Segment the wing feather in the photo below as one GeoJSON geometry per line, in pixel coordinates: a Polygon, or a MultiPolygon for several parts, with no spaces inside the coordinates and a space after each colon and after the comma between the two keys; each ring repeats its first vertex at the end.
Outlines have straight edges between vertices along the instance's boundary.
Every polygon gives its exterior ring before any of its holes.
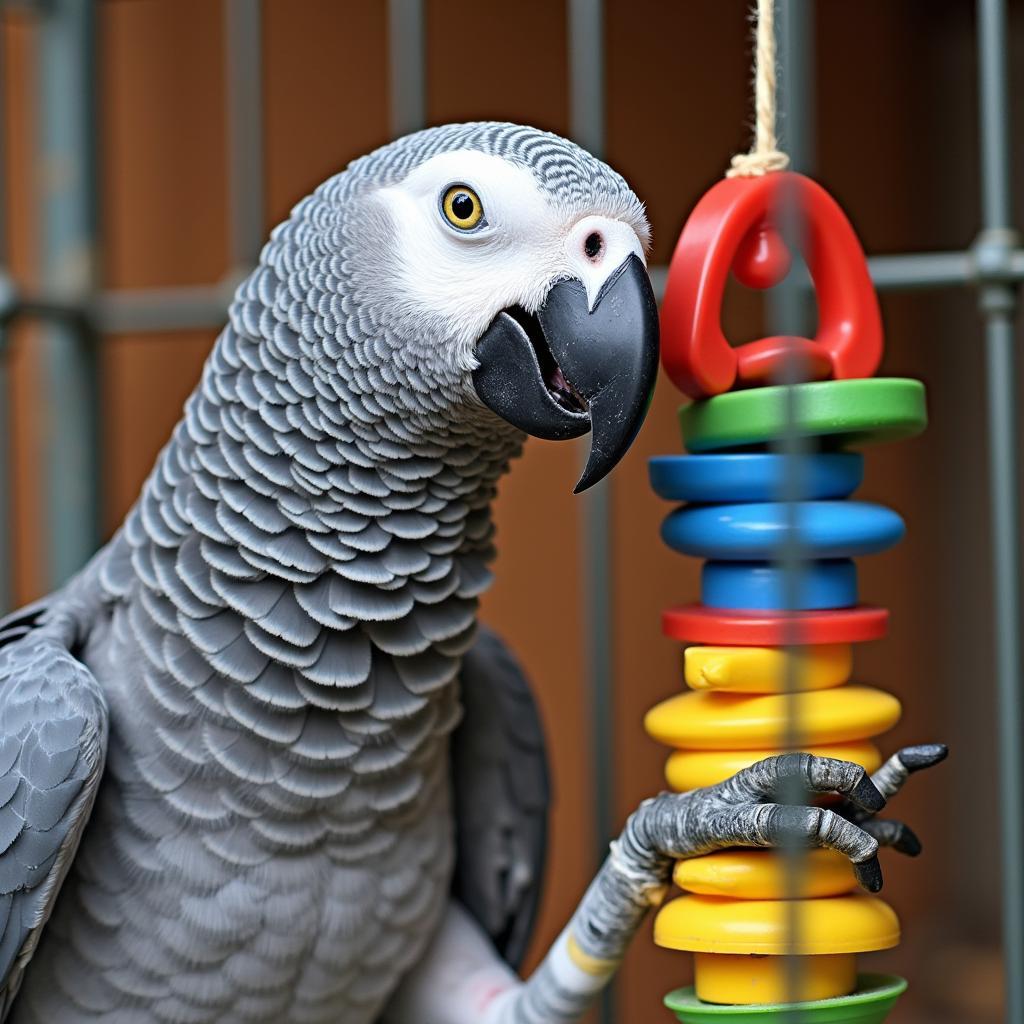
{"type": "Polygon", "coordinates": [[[103,767],[107,736],[107,708],[95,677],[47,629],[35,629],[40,609],[0,622],[0,1020],[5,1019],[71,863],[95,799],[103,767]]]}
{"type": "Polygon", "coordinates": [[[486,930],[509,965],[519,967],[531,936],[540,898],[547,841],[547,822],[550,791],[546,753],[541,721],[526,676],[503,642],[491,631],[481,628],[475,643],[464,658],[460,678],[464,718],[451,743],[457,846],[454,893],[486,930]]]}

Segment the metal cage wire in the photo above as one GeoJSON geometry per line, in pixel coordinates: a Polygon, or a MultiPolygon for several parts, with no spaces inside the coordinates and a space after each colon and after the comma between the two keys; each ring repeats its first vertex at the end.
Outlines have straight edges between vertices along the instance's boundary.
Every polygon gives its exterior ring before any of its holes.
{"type": "MultiPolygon", "coordinates": [[[[213,286],[108,291],[99,288],[94,5],[86,0],[0,0],[35,12],[39,19],[40,159],[60,162],[69,172],[45,180],[41,209],[43,273],[39,295],[19,290],[6,270],[6,226],[0,221],[0,423],[9,415],[9,385],[3,358],[9,325],[17,318],[35,318],[43,324],[46,405],[55,419],[49,425],[44,477],[49,581],[55,587],[85,562],[99,542],[98,429],[95,396],[97,349],[103,336],[117,333],[220,327],[235,285],[253,264],[263,240],[261,0],[224,0],[227,80],[230,270],[213,286]]],[[[1012,223],[1006,0],[976,0],[982,225],[969,250],[870,257],[870,272],[879,291],[903,291],[971,287],[976,291],[984,324],[987,371],[988,437],[1000,761],[1003,886],[1003,950],[1006,969],[1006,1022],[1024,1024],[1024,770],[1020,625],[1021,621],[1015,331],[1018,286],[1024,278],[1024,251],[1012,223]]],[[[602,858],[614,825],[613,769],[606,752],[613,748],[611,509],[607,485],[599,485],[586,501],[584,533],[589,666],[594,788],[595,857],[602,858]]],[[[567,0],[571,135],[598,156],[605,148],[604,0],[567,0]]],[[[779,0],[779,49],[784,131],[797,168],[811,166],[812,0],[779,0]]],[[[389,0],[390,128],[396,137],[426,124],[427,64],[424,0],[389,0]]],[[[10,455],[6,430],[0,438],[0,611],[10,606],[11,496],[10,455]]],[[[613,998],[606,998],[602,1016],[607,1023],[614,1019],[613,998]]],[[[657,290],[664,286],[665,268],[652,268],[657,290]]]]}

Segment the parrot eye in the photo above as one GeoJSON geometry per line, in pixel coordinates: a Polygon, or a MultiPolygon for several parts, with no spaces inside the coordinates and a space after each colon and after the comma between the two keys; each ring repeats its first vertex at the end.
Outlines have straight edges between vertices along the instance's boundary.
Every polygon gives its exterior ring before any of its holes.
{"type": "Polygon", "coordinates": [[[448,187],[442,198],[441,208],[445,218],[451,226],[463,231],[469,231],[479,226],[483,219],[483,207],[478,195],[468,186],[459,184],[448,187]]]}

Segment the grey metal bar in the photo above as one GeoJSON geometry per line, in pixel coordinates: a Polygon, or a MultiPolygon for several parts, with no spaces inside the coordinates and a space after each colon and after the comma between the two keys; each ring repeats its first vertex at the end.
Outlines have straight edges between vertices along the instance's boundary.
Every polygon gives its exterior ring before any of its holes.
{"type": "MultiPolygon", "coordinates": [[[[72,316],[83,312],[94,317],[95,329],[102,334],[124,334],[134,332],[184,331],[218,327],[223,323],[227,305],[241,278],[239,273],[216,285],[191,285],[178,288],[146,288],[99,292],[94,301],[75,305],[62,303],[29,293],[8,299],[5,283],[0,281],[0,313],[10,308],[15,312],[39,317],[72,316]]],[[[972,251],[942,253],[901,253],[896,255],[870,256],[867,261],[875,287],[884,292],[905,292],[970,286],[986,279],[972,251]]],[[[1001,279],[1024,283],[1024,250],[1012,252],[1009,272],[1001,279]]],[[[650,278],[658,301],[664,297],[668,266],[654,265],[650,267],[650,278]]]]}
{"type": "Polygon", "coordinates": [[[778,96],[778,106],[780,117],[779,132],[781,148],[789,155],[792,170],[810,174],[815,148],[815,115],[813,16],[810,0],[780,0],[778,7],[777,38],[777,53],[780,70],[778,96]]]}
{"type": "MultiPolygon", "coordinates": [[[[243,273],[236,271],[219,284],[161,288],[101,291],[92,302],[77,306],[60,303],[40,295],[14,293],[8,280],[0,274],[0,317],[10,311],[38,317],[71,316],[82,313],[93,317],[97,330],[104,333],[154,332],[217,327],[224,322],[226,308],[243,273]]],[[[1024,283],[1024,249],[1011,249],[1006,268],[992,271],[980,266],[977,251],[942,252],[876,255],[868,258],[869,269],[877,290],[884,291],[929,290],[973,285],[992,279],[1024,283]]],[[[663,297],[667,272],[667,266],[654,265],[649,268],[654,291],[659,301],[663,297]]]]}
{"type": "MultiPolygon", "coordinates": [[[[880,290],[932,289],[971,284],[976,274],[971,254],[965,251],[954,252],[875,256],[868,259],[869,270],[876,287],[880,290]]],[[[1024,276],[1024,258],[1020,269],[1024,276]]]]}
{"type": "MultiPolygon", "coordinates": [[[[41,165],[46,171],[39,176],[42,236],[42,276],[47,292],[71,304],[80,304],[93,288],[96,272],[96,227],[95,6],[80,0],[52,0],[40,22],[39,72],[41,165]]],[[[41,553],[52,586],[60,584],[82,565],[98,544],[99,532],[98,403],[94,345],[82,321],[53,321],[46,329],[43,341],[49,430],[44,442],[46,539],[47,550],[41,553]]]]}
{"type": "Polygon", "coordinates": [[[1012,224],[1012,206],[1010,181],[1009,104],[1007,38],[1008,26],[1005,0],[979,0],[977,11],[980,131],[983,223],[988,228],[1006,228],[1012,224]]]}
{"type": "MultiPolygon", "coordinates": [[[[782,0],[778,5],[777,39],[778,55],[778,102],[781,148],[789,154],[793,170],[809,172],[814,159],[813,14],[809,0],[782,0]]],[[[803,481],[808,442],[797,430],[798,392],[794,385],[802,378],[802,367],[799,359],[786,359],[779,382],[785,385],[785,430],[773,449],[784,454],[783,498],[786,508],[787,537],[776,557],[784,573],[785,607],[797,609],[800,589],[808,564],[808,552],[795,531],[800,502],[805,492],[803,481]]],[[[769,295],[767,318],[771,335],[808,333],[812,292],[805,287],[800,273],[793,273],[769,295]]],[[[789,900],[787,916],[787,1002],[796,1004],[804,982],[805,960],[796,954],[802,941],[796,899],[789,900]]],[[[790,252],[802,253],[806,227],[803,212],[787,189],[781,191],[777,215],[780,231],[790,252]]],[[[806,852],[797,836],[786,837],[782,850],[785,884],[790,897],[797,896],[806,865],[806,852]]],[[[800,750],[801,723],[796,697],[801,681],[794,674],[786,680],[786,711],[785,740],[787,749],[800,750]]],[[[806,804],[810,797],[803,782],[794,780],[780,796],[785,803],[806,804]]],[[[798,1008],[790,1007],[782,1015],[787,1024],[799,1024],[804,1015],[798,1008]]],[[[787,627],[786,646],[802,642],[795,621],[787,627]]],[[[793,263],[809,279],[802,259],[793,263]]]]}
{"type": "Polygon", "coordinates": [[[4,352],[6,341],[6,326],[0,326],[0,616],[13,606],[13,567],[11,563],[12,548],[11,541],[11,505],[13,494],[10,460],[10,409],[8,400],[10,383],[4,352]]]}
{"type": "MultiPolygon", "coordinates": [[[[610,547],[611,525],[610,491],[606,480],[591,488],[585,500],[585,524],[584,547],[590,673],[593,729],[592,745],[595,804],[595,836],[598,861],[603,861],[613,830],[613,772],[608,754],[614,741],[611,715],[613,650],[611,593],[612,589],[610,547]]],[[[570,90],[570,133],[574,140],[597,156],[602,156],[605,144],[604,117],[604,6],[602,0],[568,0],[568,23],[570,90]]]]}
{"type": "Polygon", "coordinates": [[[606,130],[604,8],[604,0],[567,0],[569,58],[569,119],[571,136],[577,143],[599,157],[604,155],[606,130]]]}
{"type": "Polygon", "coordinates": [[[876,287],[881,290],[901,291],[942,288],[964,285],[1019,283],[1024,281],[1024,250],[1017,248],[1020,239],[1016,234],[999,231],[997,237],[984,236],[967,252],[943,252],[869,257],[868,263],[876,287]]]}
{"type": "MultiPolygon", "coordinates": [[[[243,274],[237,272],[218,284],[160,288],[101,291],[92,302],[79,307],[61,304],[38,295],[9,296],[6,279],[0,277],[0,316],[10,307],[21,313],[37,316],[69,316],[81,311],[95,318],[96,329],[103,333],[154,332],[217,327],[224,322],[226,307],[243,274]]],[[[927,290],[976,284],[987,276],[977,265],[976,253],[970,251],[882,255],[869,257],[868,264],[876,287],[881,291],[927,290]]],[[[1013,250],[1010,255],[1009,270],[999,275],[1001,280],[1024,281],[1024,250],[1013,250]]],[[[658,301],[663,297],[668,267],[653,264],[649,272],[658,301]]]]}
{"type": "Polygon", "coordinates": [[[265,235],[262,75],[262,49],[261,0],[225,0],[228,157],[230,219],[230,261],[232,269],[251,267],[257,260],[265,235]]]}
{"type": "MultiPolygon", "coordinates": [[[[5,356],[8,339],[7,324],[0,319],[0,616],[12,607],[13,575],[11,560],[11,505],[13,493],[10,459],[10,436],[9,380],[5,356]]],[[[0,316],[10,307],[13,299],[13,285],[7,273],[9,246],[6,218],[6,155],[3,117],[6,111],[3,68],[0,63],[0,316]]]]}
{"type": "Polygon", "coordinates": [[[98,331],[108,334],[218,328],[226,322],[227,310],[241,277],[232,277],[215,285],[169,288],[139,289],[101,292],[91,304],[88,311],[98,331]]]}
{"type": "MultiPolygon", "coordinates": [[[[1010,281],[989,280],[979,292],[986,323],[989,452],[999,742],[1000,802],[1006,1019],[1011,1024],[1024,1024],[1024,757],[1024,693],[1022,689],[1019,477],[1014,320],[1017,307],[1016,286],[1010,281]]],[[[981,178],[984,228],[974,251],[982,254],[1012,248],[1018,243],[1012,231],[1010,124],[1010,101],[1007,70],[1007,14],[1005,0],[979,0],[977,7],[981,178]]]]}
{"type": "Polygon", "coordinates": [[[0,320],[25,318],[49,321],[83,322],[95,332],[106,334],[171,331],[216,328],[224,323],[228,306],[238,285],[246,275],[244,267],[215,284],[174,287],[121,289],[102,291],[91,297],[61,299],[30,292],[14,293],[13,287],[0,270],[0,320]]]}
{"type": "MultiPolygon", "coordinates": [[[[610,482],[606,478],[590,489],[584,499],[583,566],[585,613],[589,671],[595,860],[599,865],[606,857],[615,826],[615,796],[613,702],[614,629],[613,622],[613,586],[611,550],[612,518],[610,482]]],[[[605,14],[604,0],[567,0],[566,16],[569,53],[569,113],[570,135],[577,143],[598,157],[605,156],[606,134],[605,14]]],[[[616,1019],[616,993],[614,983],[604,989],[598,1015],[602,1024],[612,1024],[616,1019]]]]}
{"type": "Polygon", "coordinates": [[[390,94],[390,129],[393,137],[398,137],[420,129],[426,125],[426,100],[427,80],[424,0],[389,0],[389,72],[390,94]]]}
{"type": "Polygon", "coordinates": [[[1017,482],[1018,483],[1015,338],[1012,314],[990,311],[986,326],[989,456],[998,702],[1001,850],[1003,906],[1003,953],[1005,966],[1006,1021],[1016,1024],[1024,1023],[1024,973],[1020,967],[1024,953],[1024,921],[1022,917],[1024,886],[1021,878],[1024,837],[1020,802],[1024,797],[1024,759],[1021,748],[1020,642],[1019,638],[1020,608],[1017,482]]]}

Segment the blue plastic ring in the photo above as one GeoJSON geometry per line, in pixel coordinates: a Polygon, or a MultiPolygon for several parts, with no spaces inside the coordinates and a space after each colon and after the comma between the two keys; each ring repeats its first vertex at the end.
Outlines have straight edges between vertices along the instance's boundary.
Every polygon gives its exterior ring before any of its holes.
{"type": "Polygon", "coordinates": [[[761,453],[656,456],[649,460],[649,474],[652,487],[659,496],[668,500],[694,502],[768,502],[784,500],[788,486],[796,488],[799,500],[841,499],[851,495],[863,481],[864,462],[862,453],[835,452],[802,455],[794,466],[786,466],[786,455],[761,453]],[[791,472],[795,479],[788,479],[791,472]]]}
{"type": "Polygon", "coordinates": [[[799,502],[794,509],[783,503],[758,503],[683,507],[670,514],[662,524],[662,539],[674,550],[697,557],[733,560],[771,560],[779,558],[788,539],[798,543],[803,556],[814,559],[847,558],[884,551],[899,541],[905,532],[903,520],[896,512],[879,505],[848,501],[799,502]],[[791,515],[795,518],[796,537],[792,538],[791,515]]]}
{"type": "Polygon", "coordinates": [[[702,568],[702,603],[709,607],[744,610],[818,610],[850,607],[857,604],[858,594],[856,566],[850,559],[806,563],[800,566],[794,581],[786,581],[787,570],[778,565],[756,562],[707,562],[702,568]],[[791,585],[795,593],[789,593],[791,585]]]}

